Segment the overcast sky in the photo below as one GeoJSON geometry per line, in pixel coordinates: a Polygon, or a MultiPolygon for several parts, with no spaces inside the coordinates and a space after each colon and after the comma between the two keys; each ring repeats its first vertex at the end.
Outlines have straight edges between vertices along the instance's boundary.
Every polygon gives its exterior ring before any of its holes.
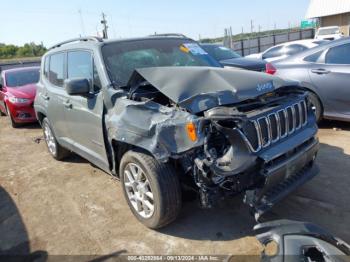
{"type": "Polygon", "coordinates": [[[43,42],[46,47],[63,40],[81,35],[96,35],[97,31],[101,31],[101,11],[106,12],[110,38],[143,36],[155,33],[174,32],[182,33],[198,40],[199,34],[202,38],[222,36],[225,27],[232,26],[233,33],[240,33],[243,27],[244,32],[250,32],[250,22],[252,18],[256,32],[260,24],[262,30],[273,29],[275,22],[278,28],[287,28],[289,24],[298,26],[304,17],[310,0],[201,0],[170,0],[93,0],[89,1],[77,0],[60,1],[40,0],[7,0],[1,2],[0,23],[0,43],[10,43],[20,45],[24,43],[33,41],[37,43],[43,42]]]}

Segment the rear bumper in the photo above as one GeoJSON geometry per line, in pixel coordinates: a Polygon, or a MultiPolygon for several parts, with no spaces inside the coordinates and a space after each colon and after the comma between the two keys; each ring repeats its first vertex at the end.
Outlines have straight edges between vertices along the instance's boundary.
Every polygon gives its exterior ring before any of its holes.
{"type": "Polygon", "coordinates": [[[252,207],[255,214],[255,218],[258,220],[260,216],[273,207],[278,202],[302,185],[318,174],[318,168],[313,164],[319,148],[319,141],[315,138],[312,139],[299,146],[298,148],[275,160],[266,164],[264,168],[262,169],[261,174],[264,178],[264,184],[260,187],[258,189],[246,191],[245,200],[244,198],[245,203],[252,207]]]}

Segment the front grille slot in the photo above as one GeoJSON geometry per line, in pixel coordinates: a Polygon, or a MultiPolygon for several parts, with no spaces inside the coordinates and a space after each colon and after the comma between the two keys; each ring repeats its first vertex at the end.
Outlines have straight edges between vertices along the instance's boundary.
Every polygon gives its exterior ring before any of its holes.
{"type": "Polygon", "coordinates": [[[241,129],[242,132],[246,139],[250,148],[253,152],[257,152],[286,137],[307,124],[307,108],[305,100],[299,102],[285,108],[281,109],[276,112],[270,113],[267,115],[260,116],[256,119],[249,120],[241,129]]]}

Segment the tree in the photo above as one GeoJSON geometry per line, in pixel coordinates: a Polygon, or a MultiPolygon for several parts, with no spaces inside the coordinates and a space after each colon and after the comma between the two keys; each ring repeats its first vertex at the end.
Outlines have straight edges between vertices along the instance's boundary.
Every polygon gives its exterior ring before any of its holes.
{"type": "Polygon", "coordinates": [[[10,45],[0,44],[0,58],[3,59],[15,58],[30,57],[36,57],[41,56],[45,53],[47,49],[44,47],[42,43],[38,45],[33,42],[29,43],[27,43],[23,46],[19,47],[14,45],[10,45]]]}

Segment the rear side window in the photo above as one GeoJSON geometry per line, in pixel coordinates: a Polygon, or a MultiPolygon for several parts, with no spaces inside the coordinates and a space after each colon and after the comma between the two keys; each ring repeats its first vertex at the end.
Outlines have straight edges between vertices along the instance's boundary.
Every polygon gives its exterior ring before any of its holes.
{"type": "Polygon", "coordinates": [[[0,75],[0,85],[3,86],[4,84],[3,78],[1,74],[0,75]]]}
{"type": "Polygon", "coordinates": [[[265,53],[263,55],[263,59],[277,57],[282,55],[282,50],[283,46],[277,46],[279,47],[275,47],[271,49],[265,53]]]}
{"type": "Polygon", "coordinates": [[[304,58],[304,61],[315,63],[316,63],[322,54],[323,53],[323,49],[322,51],[320,51],[311,55],[308,56],[304,58]]]}
{"type": "Polygon", "coordinates": [[[53,84],[57,86],[62,87],[63,86],[64,76],[64,61],[65,55],[64,53],[61,53],[57,54],[51,55],[50,59],[49,74],[49,81],[53,84]]]}
{"type": "Polygon", "coordinates": [[[329,49],[329,50],[326,55],[326,59],[325,59],[327,64],[350,64],[350,44],[346,44],[338,46],[329,49]]]}
{"type": "Polygon", "coordinates": [[[49,57],[48,55],[45,59],[44,64],[44,76],[47,78],[49,78],[49,57]]]}

